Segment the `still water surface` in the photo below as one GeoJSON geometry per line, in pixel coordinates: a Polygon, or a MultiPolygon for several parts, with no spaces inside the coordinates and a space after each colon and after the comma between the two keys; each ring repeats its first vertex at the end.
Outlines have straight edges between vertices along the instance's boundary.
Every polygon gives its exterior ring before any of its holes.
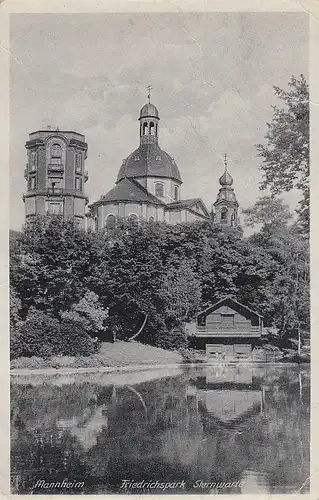
{"type": "Polygon", "coordinates": [[[13,493],[70,494],[89,493],[163,493],[163,487],[154,488],[154,483],[182,483],[174,489],[166,489],[165,494],[190,493],[292,493],[300,489],[303,494],[309,491],[307,480],[309,473],[310,375],[309,367],[275,367],[210,367],[176,369],[171,372],[163,371],[116,375],[107,374],[13,377],[11,391],[11,472],[13,493]],[[63,482],[83,482],[79,489],[62,487],[44,487],[42,483],[63,482]],[[124,479],[137,483],[134,488],[122,488],[124,479]],[[38,480],[43,487],[35,487],[38,480]],[[152,488],[146,486],[153,482],[152,488]]]}

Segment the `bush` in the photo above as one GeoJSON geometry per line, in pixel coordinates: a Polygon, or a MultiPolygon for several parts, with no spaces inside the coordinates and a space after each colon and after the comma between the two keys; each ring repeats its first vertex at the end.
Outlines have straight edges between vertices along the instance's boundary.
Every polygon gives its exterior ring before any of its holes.
{"type": "Polygon", "coordinates": [[[187,339],[186,334],[182,331],[178,329],[174,329],[170,331],[163,331],[156,339],[154,345],[163,349],[172,350],[181,349],[187,347],[187,339]]]}
{"type": "Polygon", "coordinates": [[[187,349],[181,348],[183,349],[178,349],[181,354],[183,358],[183,362],[188,363],[206,363],[209,359],[205,351],[199,351],[192,349],[187,349]]]}
{"type": "Polygon", "coordinates": [[[61,323],[56,319],[34,308],[30,308],[27,318],[19,328],[11,331],[11,342],[10,349],[11,359],[22,357],[30,357],[36,355],[46,359],[54,355],[62,355],[75,356],[80,355],[87,356],[94,353],[98,350],[100,344],[87,333],[81,323],[67,319],[63,320],[61,323]]]}
{"type": "Polygon", "coordinates": [[[48,358],[53,354],[59,352],[60,344],[60,328],[59,321],[44,313],[34,308],[30,308],[28,315],[25,321],[21,324],[17,330],[13,330],[11,334],[11,358],[15,358],[20,356],[29,357],[36,355],[43,358],[48,358]]]}
{"type": "Polygon", "coordinates": [[[82,324],[76,321],[73,321],[69,319],[64,319],[61,323],[60,327],[61,343],[60,350],[59,354],[62,354],[70,356],[75,356],[79,355],[88,356],[97,352],[101,343],[97,340],[92,338],[85,330],[82,324]]]}
{"type": "Polygon", "coordinates": [[[31,356],[33,357],[20,357],[16,359],[13,359],[10,364],[11,369],[30,369],[43,368],[47,368],[47,362],[43,358],[35,356],[31,356]]]}

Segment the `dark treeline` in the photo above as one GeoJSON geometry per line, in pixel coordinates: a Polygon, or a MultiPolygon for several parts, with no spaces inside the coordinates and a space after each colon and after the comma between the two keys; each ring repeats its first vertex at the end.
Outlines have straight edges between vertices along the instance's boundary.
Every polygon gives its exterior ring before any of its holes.
{"type": "Polygon", "coordinates": [[[308,241],[297,224],[291,224],[290,215],[281,201],[264,197],[245,213],[247,224],[252,226],[259,224],[260,230],[249,237],[244,237],[240,229],[218,227],[209,221],[172,225],[161,223],[131,223],[121,220],[112,230],[96,233],[77,229],[71,221],[63,221],[59,216],[39,217],[30,225],[26,225],[22,235],[11,242],[11,326],[13,334],[13,356],[40,354],[41,337],[46,343],[43,331],[48,330],[48,339],[57,328],[61,335],[55,334],[55,344],[64,343],[64,350],[51,349],[47,354],[73,352],[79,344],[79,338],[86,338],[80,353],[90,353],[89,338],[98,337],[102,340],[128,339],[136,333],[146,319],[145,327],[138,337],[138,341],[172,349],[185,344],[184,326],[202,306],[230,294],[235,298],[264,315],[266,325],[276,328],[283,344],[301,332],[309,332],[309,282],[308,241]],[[33,344],[23,350],[20,343],[31,336],[33,344]],[[35,324],[42,324],[34,334],[35,324]]]}

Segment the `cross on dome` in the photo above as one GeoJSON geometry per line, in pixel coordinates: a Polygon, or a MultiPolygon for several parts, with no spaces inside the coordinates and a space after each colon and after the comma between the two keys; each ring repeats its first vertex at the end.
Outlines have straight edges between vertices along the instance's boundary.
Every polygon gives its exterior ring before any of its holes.
{"type": "Polygon", "coordinates": [[[224,164],[225,170],[223,174],[219,179],[219,181],[220,185],[224,187],[227,186],[231,186],[233,183],[233,179],[231,175],[229,174],[228,169],[227,157],[227,153],[225,153],[224,156],[224,164]]]}
{"type": "Polygon", "coordinates": [[[151,90],[153,90],[153,87],[150,85],[149,85],[146,87],[148,91],[148,97],[147,95],[148,99],[149,104],[150,103],[151,97],[151,90]]]}

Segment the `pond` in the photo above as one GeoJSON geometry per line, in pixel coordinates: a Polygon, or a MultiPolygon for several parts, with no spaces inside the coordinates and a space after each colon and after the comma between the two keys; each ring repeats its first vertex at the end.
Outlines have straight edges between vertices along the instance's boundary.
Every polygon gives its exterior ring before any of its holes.
{"type": "Polygon", "coordinates": [[[233,366],[210,366],[195,368],[186,368],[118,374],[95,374],[12,377],[11,395],[11,493],[67,494],[116,493],[132,494],[229,493],[279,493],[308,492],[310,424],[310,371],[308,366],[263,367],[233,366]]]}

